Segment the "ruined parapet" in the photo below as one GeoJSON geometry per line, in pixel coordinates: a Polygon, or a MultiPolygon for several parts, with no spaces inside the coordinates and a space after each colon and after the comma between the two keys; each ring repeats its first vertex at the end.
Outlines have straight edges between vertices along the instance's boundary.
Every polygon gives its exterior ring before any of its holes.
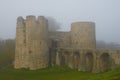
{"type": "Polygon", "coordinates": [[[95,23],[91,22],[74,22],[76,23],[72,23],[71,26],[72,26],[71,29],[71,33],[72,47],[75,48],[88,49],[92,49],[96,48],[96,44],[95,33],[95,23]]]}
{"type": "Polygon", "coordinates": [[[25,50],[26,52],[25,48],[26,44],[25,46],[25,38],[26,34],[25,29],[26,31],[25,27],[25,23],[23,18],[22,17],[18,17],[17,19],[17,23],[16,34],[16,45],[15,54],[16,52],[15,57],[15,63],[14,67],[17,68],[22,68],[20,67],[24,68],[28,67],[26,65],[26,59],[27,59],[25,55],[26,55],[26,54],[25,50]]]}
{"type": "Polygon", "coordinates": [[[53,45],[56,41],[56,48],[60,48],[60,47],[64,48],[68,47],[67,48],[71,46],[71,37],[70,32],[62,32],[58,31],[60,32],[49,32],[49,40],[52,40],[50,41],[49,42],[49,46],[53,48],[55,46],[53,45]]]}
{"type": "MultiPolygon", "coordinates": [[[[20,69],[21,68],[28,68],[32,70],[43,68],[49,67],[48,66],[48,31],[47,20],[44,18],[46,17],[40,16],[36,19],[35,16],[27,16],[25,21],[25,36],[22,36],[22,38],[19,36],[23,34],[22,33],[19,29],[19,33],[18,30],[16,34],[18,34],[18,33],[20,34],[15,36],[20,38],[15,40],[17,41],[15,42],[25,41],[23,42],[25,43],[21,44],[22,46],[25,45],[24,49],[25,53],[24,51],[24,58],[26,59],[21,60],[23,59],[21,58],[17,61],[22,63],[18,63],[20,69]],[[24,62],[26,65],[26,67],[25,67],[20,66],[24,63],[22,62],[20,62],[24,60],[24,62]]],[[[17,50],[18,52],[19,53],[20,53],[18,56],[21,57],[21,56],[21,52],[17,50]]],[[[19,46],[18,44],[18,49],[20,49],[20,45],[19,46]]],[[[15,62],[17,59],[16,57],[15,62]]],[[[21,25],[20,25],[21,27],[23,26],[21,25]]]]}

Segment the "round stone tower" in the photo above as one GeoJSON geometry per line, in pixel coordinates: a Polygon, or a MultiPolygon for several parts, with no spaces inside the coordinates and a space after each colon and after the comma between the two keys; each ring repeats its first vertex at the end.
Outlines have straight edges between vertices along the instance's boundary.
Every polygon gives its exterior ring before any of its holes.
{"type": "Polygon", "coordinates": [[[72,45],[73,48],[86,49],[92,49],[96,48],[96,44],[95,31],[95,23],[93,22],[74,22],[76,23],[72,23],[71,26],[71,31],[72,45]]]}

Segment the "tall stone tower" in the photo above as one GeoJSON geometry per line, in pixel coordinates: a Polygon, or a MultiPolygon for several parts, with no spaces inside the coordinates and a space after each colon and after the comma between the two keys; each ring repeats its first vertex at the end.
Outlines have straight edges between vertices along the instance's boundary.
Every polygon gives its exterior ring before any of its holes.
{"type": "Polygon", "coordinates": [[[16,47],[15,62],[15,68],[28,68],[32,70],[43,68],[49,67],[48,66],[48,27],[47,20],[44,18],[46,17],[40,16],[36,19],[35,16],[27,16],[25,21],[24,19],[23,21],[23,18],[19,17],[17,21],[16,43],[16,47]],[[23,48],[23,52],[22,50],[23,48]]]}
{"type": "Polygon", "coordinates": [[[92,49],[96,48],[96,44],[95,31],[95,23],[91,22],[74,22],[76,23],[72,23],[71,26],[71,32],[72,46],[73,48],[88,49],[92,49]]]}

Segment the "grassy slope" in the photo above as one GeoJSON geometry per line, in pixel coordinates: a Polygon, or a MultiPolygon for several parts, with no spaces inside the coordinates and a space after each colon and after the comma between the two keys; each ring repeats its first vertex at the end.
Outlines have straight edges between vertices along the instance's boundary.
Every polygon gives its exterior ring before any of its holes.
{"type": "Polygon", "coordinates": [[[54,67],[52,68],[43,69],[39,70],[31,71],[22,69],[22,70],[6,69],[0,69],[0,80],[120,80],[120,69],[112,71],[111,71],[104,73],[99,73],[99,74],[84,72],[80,72],[73,70],[72,70],[68,68],[54,67]]]}

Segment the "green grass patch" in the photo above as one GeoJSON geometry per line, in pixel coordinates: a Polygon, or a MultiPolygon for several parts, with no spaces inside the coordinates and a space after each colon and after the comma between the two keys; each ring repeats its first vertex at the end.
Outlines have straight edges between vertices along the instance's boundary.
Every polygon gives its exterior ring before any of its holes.
{"type": "Polygon", "coordinates": [[[74,70],[71,69],[66,67],[62,67],[54,66],[54,67],[43,69],[37,70],[33,70],[21,69],[17,70],[8,68],[0,69],[0,80],[120,80],[120,69],[115,70],[103,73],[98,73],[82,72],[74,70]]]}

